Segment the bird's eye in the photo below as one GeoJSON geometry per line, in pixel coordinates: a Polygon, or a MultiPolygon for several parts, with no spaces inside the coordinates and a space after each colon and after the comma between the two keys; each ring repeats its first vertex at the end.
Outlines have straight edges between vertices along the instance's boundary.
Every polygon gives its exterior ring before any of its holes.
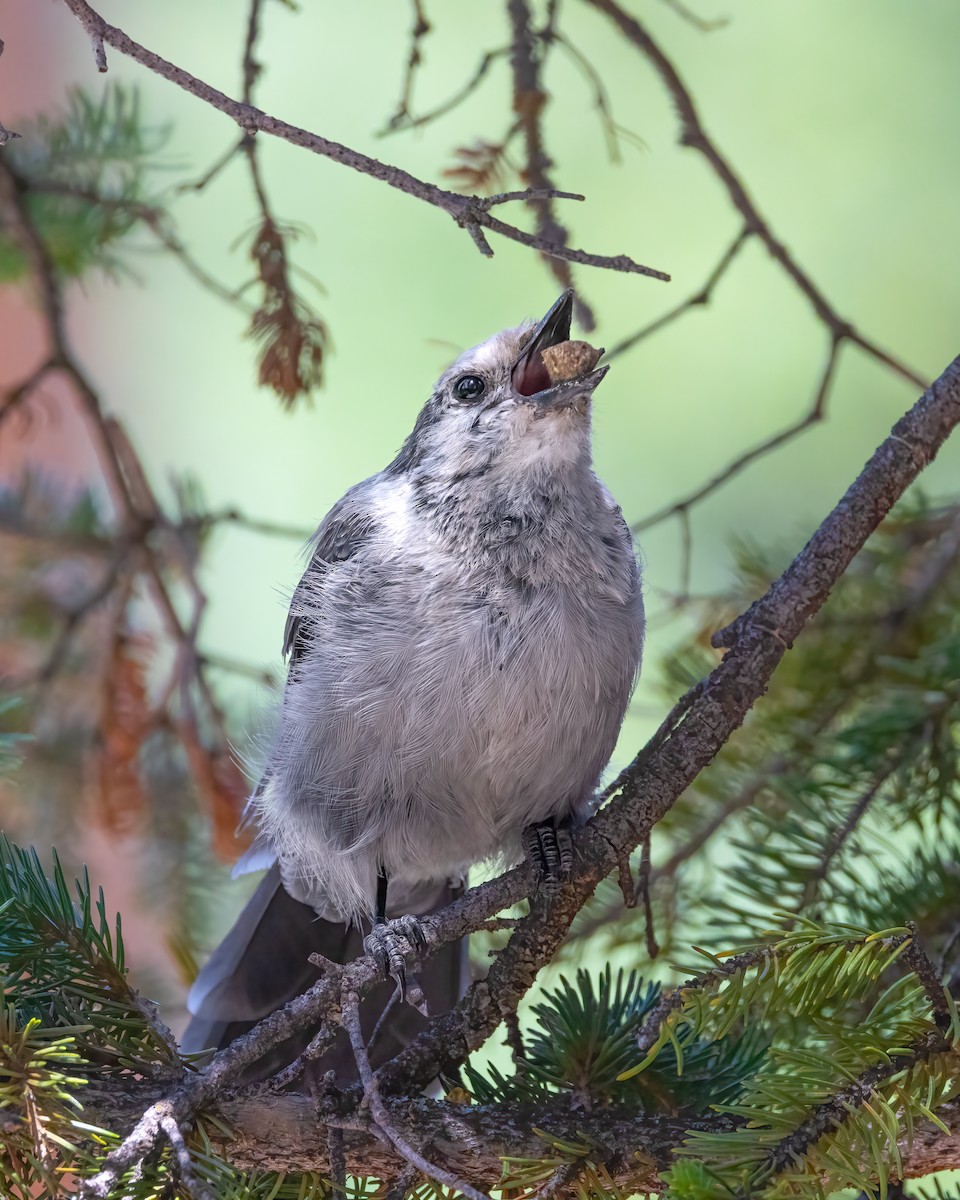
{"type": "Polygon", "coordinates": [[[481,377],[474,375],[464,375],[455,382],[453,390],[456,397],[464,401],[471,401],[479,399],[485,392],[485,382],[481,377]]]}

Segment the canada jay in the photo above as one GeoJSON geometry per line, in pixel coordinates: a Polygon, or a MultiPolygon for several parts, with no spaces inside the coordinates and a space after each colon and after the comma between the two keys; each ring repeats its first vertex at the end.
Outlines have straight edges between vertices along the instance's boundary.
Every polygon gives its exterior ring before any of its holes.
{"type": "MultiPolygon", "coordinates": [[[[568,291],[540,322],[506,330],[463,354],[439,379],[399,453],[385,469],[349,490],[324,519],[314,537],[312,559],[293,597],[283,646],[289,667],[278,734],[248,810],[259,831],[244,865],[271,868],[247,909],[199,976],[191,994],[190,1048],[222,1043],[311,982],[306,957],[314,949],[337,959],[360,951],[358,924],[373,922],[365,947],[399,977],[420,936],[415,917],[444,903],[472,863],[515,863],[526,850],[550,881],[569,867],[569,828],[588,814],[599,775],[611,754],[639,667],[644,633],[640,572],[621,511],[591,466],[591,399],[607,368],[594,369],[596,352],[574,373],[555,369],[553,348],[569,342],[572,296],[568,291]]],[[[457,998],[457,962],[438,958],[446,1008],[457,998]]]]}

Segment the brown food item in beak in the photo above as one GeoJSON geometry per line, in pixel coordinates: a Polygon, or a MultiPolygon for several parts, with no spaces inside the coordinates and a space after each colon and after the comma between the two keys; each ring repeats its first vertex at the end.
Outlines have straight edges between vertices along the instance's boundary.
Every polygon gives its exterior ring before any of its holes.
{"type": "Polygon", "coordinates": [[[584,341],[565,341],[556,345],[545,347],[541,353],[543,362],[552,384],[580,378],[592,371],[603,353],[603,349],[597,349],[584,341]]]}

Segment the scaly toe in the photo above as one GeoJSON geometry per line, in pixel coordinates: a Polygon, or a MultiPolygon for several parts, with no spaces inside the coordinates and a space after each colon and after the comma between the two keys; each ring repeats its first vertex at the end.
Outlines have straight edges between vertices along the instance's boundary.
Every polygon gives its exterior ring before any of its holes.
{"type": "Polygon", "coordinates": [[[540,873],[540,888],[549,899],[558,893],[561,882],[571,874],[573,863],[573,846],[571,833],[567,823],[556,824],[548,820],[526,827],[522,834],[522,845],[528,859],[540,873]]]}
{"type": "Polygon", "coordinates": [[[374,959],[382,975],[393,977],[397,981],[401,994],[401,998],[423,1012],[426,1002],[420,983],[415,974],[408,974],[408,968],[419,966],[419,955],[426,945],[426,940],[419,922],[413,916],[402,916],[384,924],[376,925],[364,939],[364,951],[374,959]]]}

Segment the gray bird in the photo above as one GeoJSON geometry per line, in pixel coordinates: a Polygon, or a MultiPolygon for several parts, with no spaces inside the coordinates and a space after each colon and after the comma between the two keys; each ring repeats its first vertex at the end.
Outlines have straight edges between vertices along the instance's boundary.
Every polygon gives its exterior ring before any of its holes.
{"type": "MultiPolygon", "coordinates": [[[[365,918],[374,924],[365,947],[398,977],[421,937],[415,917],[446,902],[473,864],[512,865],[527,851],[551,881],[570,867],[569,829],[589,815],[599,777],[612,752],[641,661],[644,620],[639,566],[622,512],[591,467],[591,400],[606,367],[554,383],[541,351],[569,340],[572,296],[568,291],[540,322],[506,330],[465,353],[441,376],[398,455],[385,469],[349,490],[324,519],[314,537],[312,559],[293,597],[283,646],[290,663],[278,734],[249,808],[259,832],[245,866],[271,866],[267,878],[191,989],[189,1046],[220,1044],[300,990],[316,975],[305,961],[312,949],[339,960],[361,949],[357,928],[365,918]]],[[[459,960],[456,949],[433,968],[444,1008],[457,1000],[459,960]]]]}

